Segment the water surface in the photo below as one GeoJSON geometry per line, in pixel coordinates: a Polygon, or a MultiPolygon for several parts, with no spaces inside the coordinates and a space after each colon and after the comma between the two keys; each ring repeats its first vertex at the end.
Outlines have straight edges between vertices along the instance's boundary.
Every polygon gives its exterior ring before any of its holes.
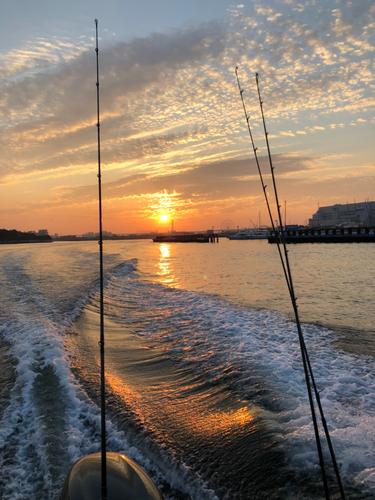
{"type": "MultiPolygon", "coordinates": [[[[323,498],[323,494],[295,326],[290,315],[292,311],[275,246],[263,241],[222,241],[218,244],[158,244],[142,240],[105,242],[105,277],[106,376],[108,411],[108,448],[126,453],[148,471],[167,499],[323,498]]],[[[0,247],[1,336],[0,451],[1,462],[0,496],[5,499],[57,499],[70,465],[82,455],[100,450],[99,381],[98,247],[96,242],[63,243],[44,245],[12,245],[0,247]]],[[[290,246],[290,258],[303,328],[348,498],[374,498],[374,417],[375,413],[374,356],[374,246],[370,244],[314,245],[290,246]]]]}

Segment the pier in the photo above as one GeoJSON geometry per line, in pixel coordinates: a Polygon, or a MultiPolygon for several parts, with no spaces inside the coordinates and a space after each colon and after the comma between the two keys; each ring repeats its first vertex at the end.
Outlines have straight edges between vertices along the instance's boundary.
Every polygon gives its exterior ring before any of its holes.
{"type": "Polygon", "coordinates": [[[187,243],[191,242],[202,243],[206,243],[210,242],[212,243],[219,242],[219,235],[212,233],[183,233],[181,234],[174,233],[166,235],[160,235],[153,238],[153,242],[160,243],[187,243]]]}
{"type": "MultiPolygon", "coordinates": [[[[311,228],[289,229],[284,230],[285,240],[286,243],[366,243],[375,242],[375,227],[327,227],[325,228],[311,228]]],[[[272,231],[268,238],[268,243],[276,243],[275,236],[272,231]]]]}

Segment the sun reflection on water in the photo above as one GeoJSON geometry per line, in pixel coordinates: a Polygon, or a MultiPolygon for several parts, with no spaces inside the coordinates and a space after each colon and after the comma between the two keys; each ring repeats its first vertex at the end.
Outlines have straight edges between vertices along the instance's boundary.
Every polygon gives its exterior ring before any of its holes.
{"type": "Polygon", "coordinates": [[[255,428],[256,417],[248,406],[243,406],[235,408],[228,408],[212,407],[208,409],[206,399],[210,400],[212,396],[208,394],[190,394],[181,399],[181,394],[176,393],[176,387],[172,387],[162,383],[150,384],[146,391],[124,383],[119,376],[114,373],[106,372],[106,382],[113,392],[131,407],[139,422],[143,423],[151,431],[165,439],[173,439],[171,435],[189,437],[199,435],[201,439],[212,440],[233,433],[237,435],[249,433],[249,423],[255,428]],[[161,425],[163,421],[168,423],[168,427],[161,425]]]}
{"type": "Polygon", "coordinates": [[[225,434],[231,432],[238,431],[247,424],[253,421],[254,419],[247,407],[242,407],[237,410],[223,411],[217,411],[200,415],[199,418],[193,420],[190,424],[194,429],[194,433],[208,436],[209,435],[225,434]]]}
{"type": "Polygon", "coordinates": [[[163,284],[168,286],[172,286],[176,288],[178,287],[177,280],[171,261],[170,245],[164,243],[159,246],[160,251],[157,270],[157,274],[159,282],[163,284]]]}

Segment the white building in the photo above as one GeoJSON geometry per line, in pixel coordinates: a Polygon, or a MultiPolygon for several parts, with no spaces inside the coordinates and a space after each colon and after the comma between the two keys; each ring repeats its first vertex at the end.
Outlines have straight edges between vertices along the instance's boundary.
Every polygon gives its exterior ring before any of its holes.
{"type": "Polygon", "coordinates": [[[356,225],[365,226],[375,226],[375,201],[368,202],[345,204],[346,205],[338,204],[326,207],[320,207],[318,210],[309,221],[309,227],[356,225]]]}

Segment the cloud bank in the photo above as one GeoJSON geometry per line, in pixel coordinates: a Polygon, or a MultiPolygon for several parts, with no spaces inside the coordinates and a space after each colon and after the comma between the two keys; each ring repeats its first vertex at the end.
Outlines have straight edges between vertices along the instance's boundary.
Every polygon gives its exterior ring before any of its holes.
{"type": "MultiPolygon", "coordinates": [[[[261,193],[255,175],[233,69],[238,64],[257,143],[264,150],[253,76],[259,71],[271,144],[282,181],[288,179],[287,195],[300,191],[300,202],[312,216],[305,199],[317,200],[323,191],[318,179],[334,179],[331,194],[323,194],[327,203],[346,189],[347,176],[360,179],[354,196],[369,196],[369,146],[363,146],[355,161],[348,150],[348,139],[355,129],[362,128],[365,140],[374,121],[374,10],[372,2],[366,0],[350,4],[342,2],[287,2],[232,7],[227,19],[175,31],[169,34],[155,33],[149,37],[100,47],[100,73],[101,127],[104,193],[107,198],[109,215],[116,231],[116,217],[126,217],[132,230],[145,228],[157,209],[155,203],[168,193],[175,202],[168,209],[177,211],[184,222],[202,220],[202,225],[227,215],[237,216],[260,204],[261,193]],[[331,159],[341,153],[340,163],[331,159]]],[[[96,75],[94,43],[39,39],[20,50],[2,54],[0,111],[2,119],[0,142],[2,157],[0,168],[0,187],[4,192],[1,214],[9,224],[23,213],[35,213],[35,217],[60,227],[65,205],[82,214],[81,229],[93,215],[95,195],[96,135],[96,75]]]]}

